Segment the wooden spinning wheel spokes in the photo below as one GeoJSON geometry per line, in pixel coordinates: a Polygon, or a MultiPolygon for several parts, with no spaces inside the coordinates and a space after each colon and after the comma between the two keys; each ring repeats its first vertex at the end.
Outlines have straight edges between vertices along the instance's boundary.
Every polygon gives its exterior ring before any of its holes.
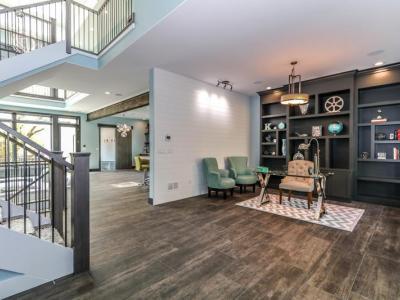
{"type": "Polygon", "coordinates": [[[344,105],[344,99],[339,96],[332,96],[327,99],[325,103],[325,110],[328,112],[339,112],[343,109],[344,105]]]}

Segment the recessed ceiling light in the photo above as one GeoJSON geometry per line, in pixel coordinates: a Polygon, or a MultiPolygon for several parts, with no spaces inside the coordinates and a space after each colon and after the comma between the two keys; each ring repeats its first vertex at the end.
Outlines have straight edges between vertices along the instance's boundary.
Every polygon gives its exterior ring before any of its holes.
{"type": "Polygon", "coordinates": [[[106,95],[110,95],[112,93],[108,91],[105,92],[106,95]]]}
{"type": "Polygon", "coordinates": [[[383,61],[379,61],[374,64],[376,66],[381,66],[385,63],[383,61]]]}
{"type": "Polygon", "coordinates": [[[265,89],[269,90],[273,89],[269,86],[265,89]]]}

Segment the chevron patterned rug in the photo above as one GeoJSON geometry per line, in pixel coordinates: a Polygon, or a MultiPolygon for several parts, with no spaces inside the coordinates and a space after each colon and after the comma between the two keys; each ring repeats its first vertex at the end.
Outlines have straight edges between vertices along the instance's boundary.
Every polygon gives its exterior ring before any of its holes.
{"type": "Polygon", "coordinates": [[[318,220],[314,220],[314,212],[318,202],[314,202],[310,210],[307,209],[307,200],[292,197],[290,202],[287,197],[283,197],[282,206],[279,202],[279,196],[274,194],[270,194],[271,202],[264,204],[260,206],[258,197],[257,197],[235,204],[239,206],[258,210],[287,217],[334,228],[352,232],[365,211],[365,210],[356,208],[332,204],[326,203],[325,206],[328,213],[324,215],[318,220]]]}

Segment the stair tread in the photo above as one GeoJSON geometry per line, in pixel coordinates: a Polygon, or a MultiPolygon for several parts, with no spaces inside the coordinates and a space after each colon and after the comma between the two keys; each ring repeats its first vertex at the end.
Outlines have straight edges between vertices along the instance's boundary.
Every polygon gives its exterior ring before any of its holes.
{"type": "MultiPolygon", "coordinates": [[[[10,206],[11,215],[11,219],[16,219],[25,217],[24,216],[24,208],[21,206],[16,205],[11,203],[10,206]]],[[[27,209],[26,214],[27,216],[30,220],[34,228],[40,227],[39,226],[39,215],[35,212],[27,209]]],[[[4,221],[8,219],[8,204],[5,200],[0,200],[0,207],[2,207],[1,211],[0,220],[4,221]]],[[[46,226],[51,225],[51,219],[46,217],[42,216],[41,217],[41,226],[46,226]]]]}

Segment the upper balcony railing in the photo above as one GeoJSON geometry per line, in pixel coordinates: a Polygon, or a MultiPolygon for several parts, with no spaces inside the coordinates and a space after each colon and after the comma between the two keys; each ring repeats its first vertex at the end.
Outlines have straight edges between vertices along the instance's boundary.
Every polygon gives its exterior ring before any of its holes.
{"type": "Polygon", "coordinates": [[[0,9],[0,60],[13,56],[35,50],[56,42],[65,41],[67,46],[66,49],[67,53],[71,53],[71,48],[74,48],[95,54],[99,54],[119,36],[126,29],[134,22],[133,0],[106,0],[98,10],[94,10],[72,0],[52,0],[44,2],[21,6],[0,9]]]}

